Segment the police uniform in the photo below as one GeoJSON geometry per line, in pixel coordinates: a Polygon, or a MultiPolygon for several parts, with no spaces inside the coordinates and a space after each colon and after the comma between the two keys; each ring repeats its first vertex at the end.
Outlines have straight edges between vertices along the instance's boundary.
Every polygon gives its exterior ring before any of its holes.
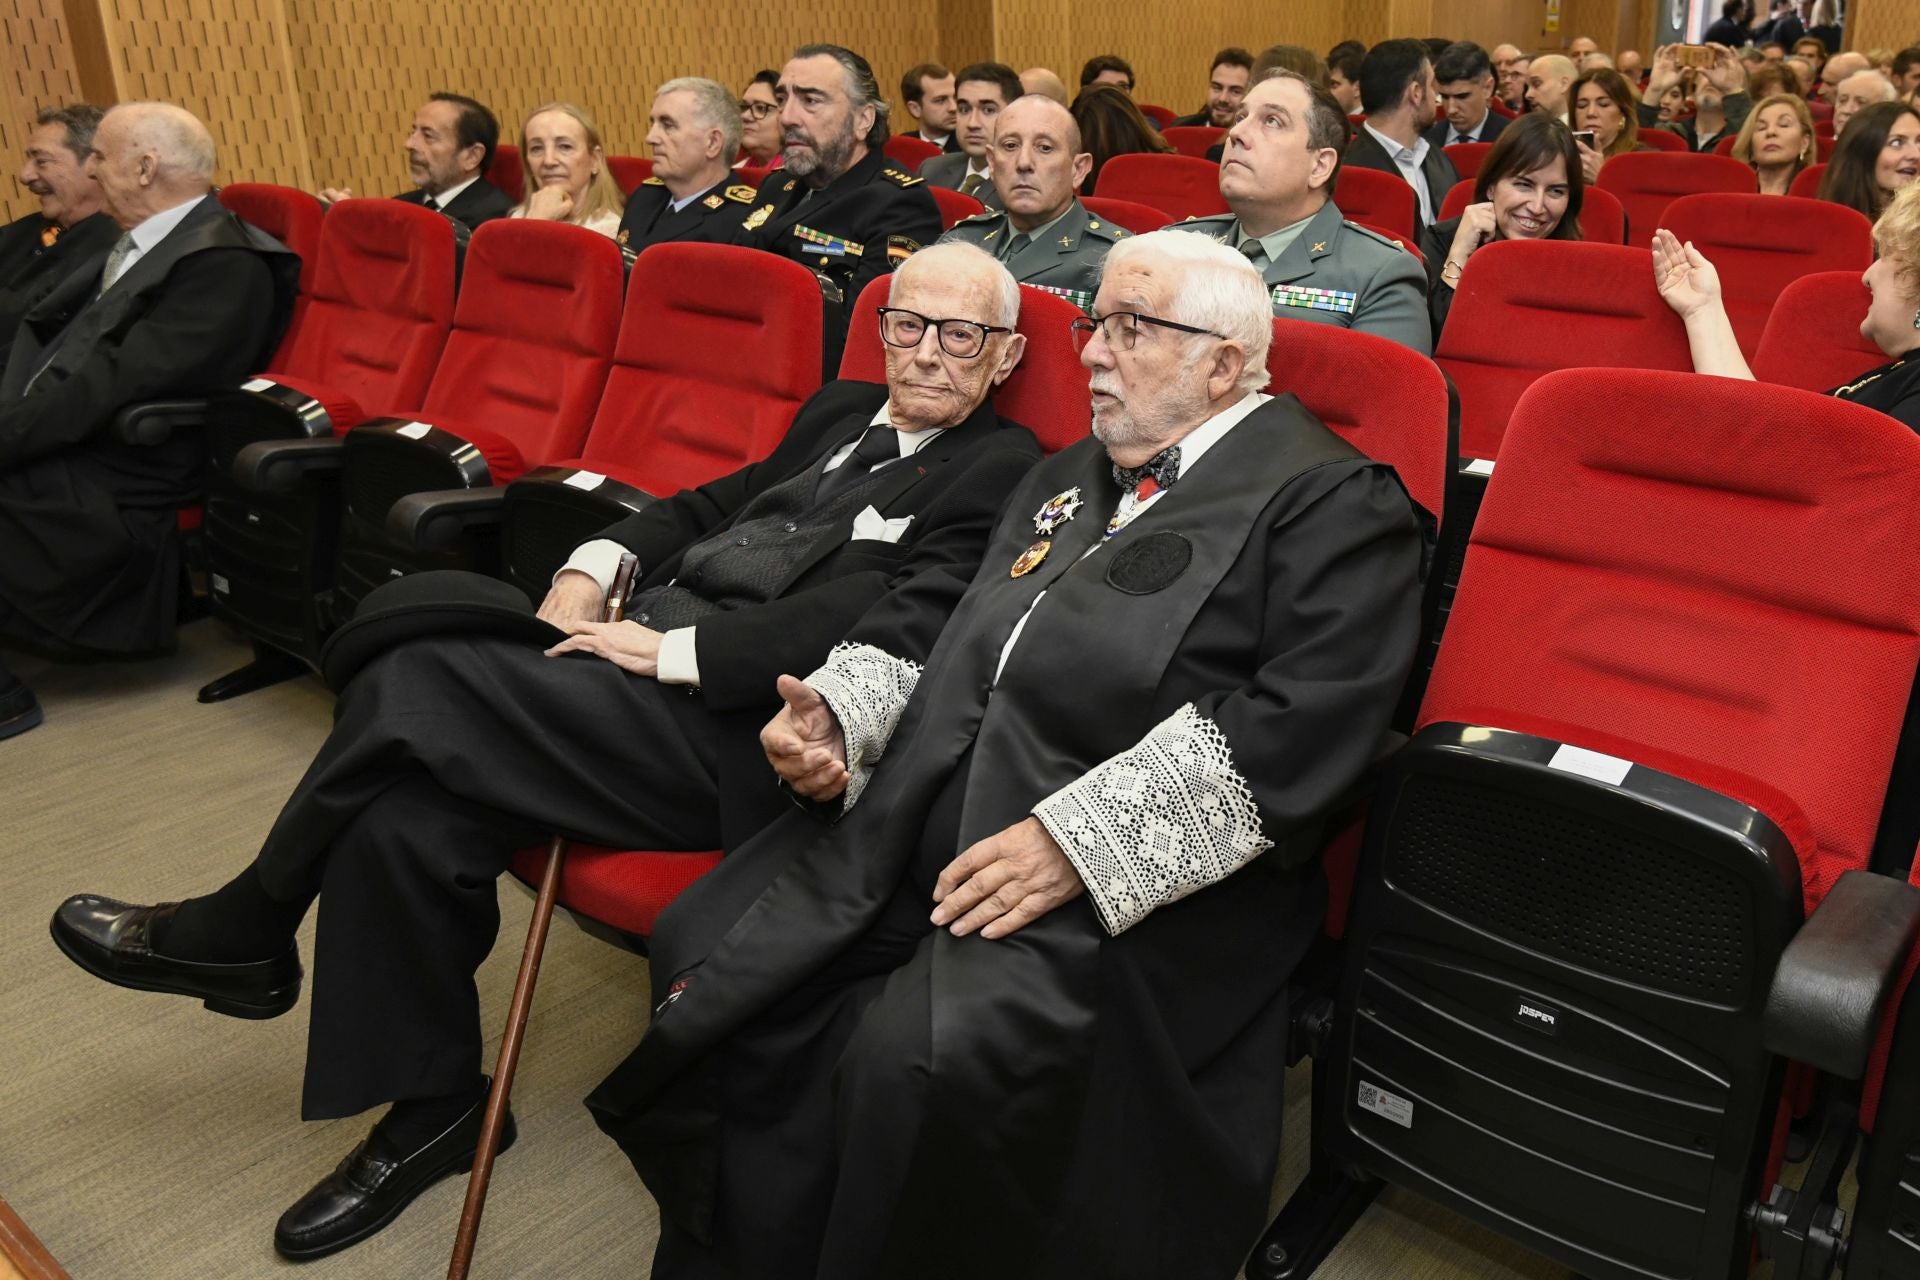
{"type": "Polygon", "coordinates": [[[1005,211],[990,211],[959,222],[939,243],[964,243],[977,246],[1002,261],[1017,281],[1060,295],[1090,313],[1106,253],[1113,244],[1131,234],[1123,228],[1091,215],[1077,198],[1059,218],[1013,250],[1008,248],[1023,234],[1015,229],[1005,211]]]}
{"type": "Polygon", "coordinates": [[[818,191],[787,170],[775,170],[761,183],[750,211],[742,210],[741,226],[752,245],[803,264],[838,287],[849,307],[864,286],[940,236],[942,225],[938,207],[921,180],[893,163],[875,148],[839,178],[818,191]]]}
{"type": "Polygon", "coordinates": [[[624,248],[635,254],[652,244],[668,242],[692,242],[746,244],[751,239],[740,223],[755,200],[755,189],[731,180],[732,175],[699,194],[677,211],[672,208],[672,194],[659,177],[649,177],[636,187],[627,202],[615,240],[624,248]]]}
{"type": "MultiPolygon", "coordinates": [[[[1343,219],[1339,210],[1330,200],[1315,214],[1277,260],[1264,263],[1261,273],[1270,290],[1274,316],[1334,324],[1388,338],[1423,354],[1431,354],[1432,335],[1427,310],[1424,273],[1415,257],[1394,241],[1343,219]]],[[[1173,229],[1209,234],[1222,243],[1237,248],[1241,237],[1238,219],[1230,213],[1173,223],[1173,229]]]]}

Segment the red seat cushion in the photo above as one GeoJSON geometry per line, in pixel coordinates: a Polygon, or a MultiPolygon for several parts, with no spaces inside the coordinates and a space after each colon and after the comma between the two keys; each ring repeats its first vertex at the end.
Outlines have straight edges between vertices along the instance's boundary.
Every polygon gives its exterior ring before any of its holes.
{"type": "Polygon", "coordinates": [[[1375,170],[1343,165],[1336,176],[1333,201],[1345,218],[1379,228],[1410,239],[1416,236],[1419,212],[1418,199],[1413,187],[1402,178],[1375,170]]]}
{"type": "Polygon", "coordinates": [[[1812,391],[1827,391],[1844,384],[1887,361],[1884,352],[1859,334],[1872,297],[1857,271],[1837,271],[1805,275],[1787,285],[1776,298],[1750,365],[1756,378],[1812,391]]]}
{"type": "MultiPolygon", "coordinates": [[[[560,905],[628,934],[644,937],[652,935],[659,916],[684,889],[717,864],[723,855],[719,851],[687,852],[629,851],[582,844],[571,844],[562,865],[557,898],[560,905]]],[[[536,885],[543,879],[548,850],[543,846],[517,852],[511,869],[518,878],[536,885]]]]}
{"type": "Polygon", "coordinates": [[[1097,192],[1100,196],[1131,201],[1165,210],[1174,221],[1229,212],[1228,205],[1219,191],[1219,166],[1212,162],[1183,155],[1145,154],[1121,154],[1108,161],[1099,174],[1097,192]]]}
{"type": "Polygon", "coordinates": [[[1163,228],[1175,221],[1161,209],[1131,200],[1094,196],[1082,197],[1082,203],[1090,214],[1116,224],[1136,234],[1142,234],[1163,228]]]}
{"type": "Polygon", "coordinates": [[[1601,170],[1598,184],[1618,198],[1626,212],[1629,224],[1628,244],[1638,248],[1647,248],[1668,204],[1684,195],[1717,192],[1745,194],[1756,192],[1758,182],[1752,169],[1731,158],[1708,154],[1652,152],[1630,152],[1609,159],[1601,170]]]}

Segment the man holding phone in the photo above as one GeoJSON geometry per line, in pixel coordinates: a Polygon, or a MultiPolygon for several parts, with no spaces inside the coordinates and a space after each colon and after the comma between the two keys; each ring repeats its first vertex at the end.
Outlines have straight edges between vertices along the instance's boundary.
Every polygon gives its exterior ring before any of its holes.
{"type": "Polygon", "coordinates": [[[1665,46],[1656,50],[1647,88],[1637,108],[1641,128],[1660,128],[1679,135],[1693,152],[1710,151],[1718,139],[1738,132],[1752,108],[1752,100],[1745,91],[1746,71],[1739,58],[1725,45],[1711,44],[1704,46],[1665,46]],[[1695,110],[1692,118],[1669,122],[1660,122],[1658,104],[1663,93],[1683,79],[1683,68],[1695,67],[1693,98],[1695,110]]]}

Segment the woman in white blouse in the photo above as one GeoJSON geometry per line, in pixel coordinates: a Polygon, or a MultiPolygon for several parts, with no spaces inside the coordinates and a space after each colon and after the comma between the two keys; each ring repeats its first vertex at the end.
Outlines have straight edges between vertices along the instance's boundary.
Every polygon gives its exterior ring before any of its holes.
{"type": "Polygon", "coordinates": [[[571,103],[552,102],[535,109],[522,125],[521,148],[525,200],[511,211],[509,217],[570,222],[613,238],[617,232],[625,201],[609,173],[599,130],[587,112],[571,103]]]}

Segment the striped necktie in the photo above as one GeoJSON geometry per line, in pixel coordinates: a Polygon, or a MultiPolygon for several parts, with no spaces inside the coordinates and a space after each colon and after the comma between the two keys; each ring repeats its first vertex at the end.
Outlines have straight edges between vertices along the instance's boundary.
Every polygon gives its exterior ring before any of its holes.
{"type": "Polygon", "coordinates": [[[98,296],[102,295],[116,283],[121,274],[126,259],[133,251],[136,245],[130,231],[122,235],[111,250],[103,268],[98,296]]]}

